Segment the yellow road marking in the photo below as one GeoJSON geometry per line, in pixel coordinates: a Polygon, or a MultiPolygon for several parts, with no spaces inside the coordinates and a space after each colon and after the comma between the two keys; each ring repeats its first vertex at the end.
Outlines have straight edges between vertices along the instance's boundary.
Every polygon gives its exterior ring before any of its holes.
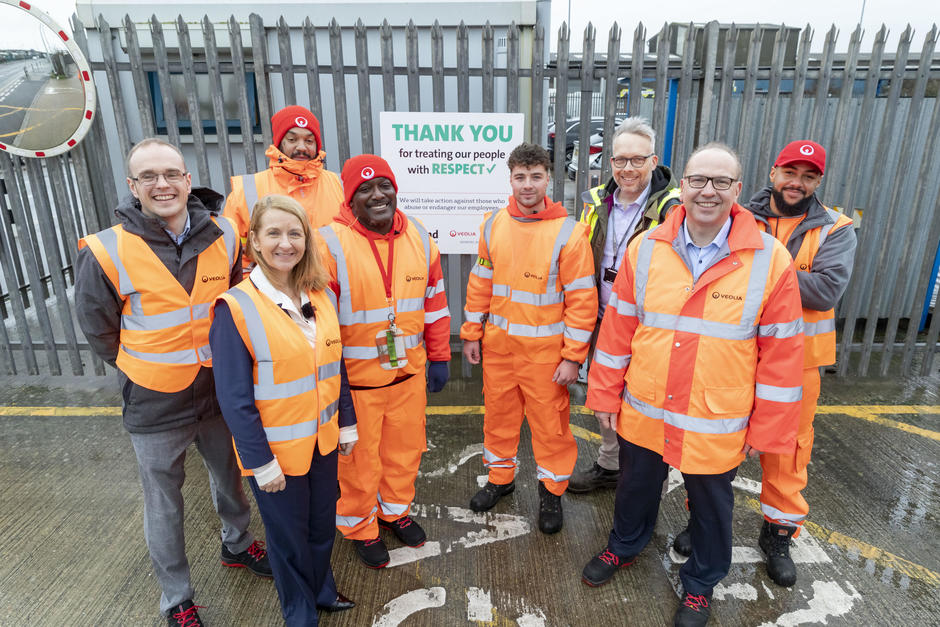
{"type": "MultiPolygon", "coordinates": [[[[839,547],[850,552],[856,552],[861,557],[871,560],[883,568],[890,568],[896,572],[935,587],[940,587],[940,574],[920,565],[872,545],[821,526],[807,519],[804,523],[804,529],[822,541],[839,547]]],[[[761,508],[758,499],[747,497],[746,501],[749,508],[759,513],[761,508]]]]}
{"type": "Polygon", "coordinates": [[[881,417],[877,414],[900,414],[935,415],[940,412],[940,407],[936,406],[857,406],[841,405],[837,406],[819,406],[816,414],[846,415],[918,435],[940,442],[940,433],[901,422],[881,417]]]}

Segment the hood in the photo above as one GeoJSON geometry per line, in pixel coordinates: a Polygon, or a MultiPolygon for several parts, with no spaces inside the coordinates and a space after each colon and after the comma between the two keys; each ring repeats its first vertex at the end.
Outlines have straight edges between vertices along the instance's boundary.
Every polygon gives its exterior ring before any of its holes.
{"type": "Polygon", "coordinates": [[[323,164],[326,154],[322,149],[315,158],[309,161],[297,161],[289,158],[274,145],[270,145],[265,153],[269,160],[269,168],[273,171],[276,178],[281,185],[287,189],[287,194],[291,195],[294,191],[312,183],[318,177],[324,169],[323,164]]]}
{"type": "Polygon", "coordinates": [[[334,221],[344,225],[349,226],[361,234],[369,238],[378,239],[396,237],[404,233],[408,226],[408,220],[406,216],[400,209],[396,209],[393,219],[392,228],[387,235],[382,235],[369,230],[359,223],[352,211],[348,203],[344,202],[340,208],[340,212],[334,217],[334,221]]]}
{"type": "Polygon", "coordinates": [[[507,208],[511,216],[528,220],[542,220],[553,219],[561,217],[568,217],[567,211],[560,202],[553,202],[547,195],[544,199],[544,208],[532,214],[525,214],[518,207],[514,197],[510,197],[507,208]]]}

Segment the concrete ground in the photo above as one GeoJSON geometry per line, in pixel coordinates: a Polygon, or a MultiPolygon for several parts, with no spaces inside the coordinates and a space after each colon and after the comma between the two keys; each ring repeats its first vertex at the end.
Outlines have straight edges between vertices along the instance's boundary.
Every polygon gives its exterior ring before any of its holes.
{"type": "MultiPolygon", "coordinates": [[[[432,401],[427,420],[428,451],[422,460],[414,517],[427,529],[429,540],[420,550],[403,548],[394,538],[387,538],[393,562],[378,572],[361,566],[350,543],[337,539],[332,562],[340,589],[359,604],[353,611],[321,617],[323,626],[396,625],[667,625],[678,604],[678,558],[668,547],[686,520],[681,482],[670,476],[654,536],[635,564],[619,572],[609,585],[594,589],[580,583],[581,568],[604,545],[612,522],[613,490],[563,498],[566,525],[561,533],[548,537],[537,531],[537,485],[527,430],[522,441],[516,492],[485,514],[471,513],[467,502],[485,478],[480,455],[482,441],[481,388],[477,369],[471,379],[454,379],[432,401]]],[[[757,510],[759,463],[744,462],[736,480],[733,567],[714,595],[712,625],[936,625],[940,600],[940,537],[938,497],[940,422],[937,378],[902,382],[846,381],[826,377],[816,427],[816,444],[806,496],[812,507],[810,521],[794,548],[800,579],[788,590],[769,581],[755,540],[762,519],[757,510]]],[[[0,396],[0,625],[162,625],[157,609],[159,594],[142,536],[142,502],[133,452],[121,425],[118,392],[112,379],[5,379],[0,396]]],[[[212,625],[282,625],[272,583],[219,565],[218,521],[210,504],[207,475],[195,450],[190,450],[185,487],[187,549],[202,617],[212,625]]],[[[573,425],[579,448],[579,469],[590,466],[595,451],[594,418],[582,411],[583,390],[572,385],[573,425]]],[[[257,514],[251,527],[264,536],[257,514]]]]}

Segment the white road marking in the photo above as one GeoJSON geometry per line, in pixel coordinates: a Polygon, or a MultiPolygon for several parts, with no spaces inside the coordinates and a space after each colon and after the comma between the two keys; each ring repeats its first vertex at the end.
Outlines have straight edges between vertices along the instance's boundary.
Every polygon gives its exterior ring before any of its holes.
{"type": "Polygon", "coordinates": [[[456,459],[456,461],[448,464],[446,467],[437,469],[429,472],[419,472],[418,477],[438,477],[447,474],[454,474],[458,468],[477,455],[482,455],[482,443],[477,443],[466,447],[452,459],[456,459]]]}
{"type": "MultiPolygon", "coordinates": [[[[795,563],[810,563],[814,564],[831,563],[831,559],[816,539],[805,530],[800,536],[791,541],[791,557],[795,563]]],[[[750,546],[732,546],[732,563],[759,563],[764,561],[764,556],[758,548],[750,546]]],[[[673,549],[670,540],[668,554],[669,560],[675,564],[681,564],[686,562],[688,558],[680,555],[673,549]]]]}
{"type": "Polygon", "coordinates": [[[763,623],[760,627],[793,627],[803,624],[827,623],[827,617],[837,617],[846,615],[852,608],[856,600],[860,600],[861,596],[849,582],[845,582],[846,591],[835,581],[817,581],[812,584],[814,594],[808,601],[808,608],[783,614],[773,623],[763,623]]]}
{"type": "Polygon", "coordinates": [[[493,622],[493,607],[490,592],[474,587],[467,588],[467,621],[489,622],[493,622]]]}
{"type": "Polygon", "coordinates": [[[441,552],[440,542],[430,541],[421,546],[416,548],[410,547],[402,547],[390,550],[389,553],[390,560],[387,566],[390,568],[417,561],[426,558],[439,556],[441,552]]]}
{"type": "Polygon", "coordinates": [[[544,627],[546,623],[545,615],[540,609],[536,609],[534,613],[527,613],[520,616],[516,621],[520,627],[544,627]]]}
{"type": "Polygon", "coordinates": [[[721,600],[727,597],[732,597],[736,599],[748,601],[756,601],[758,597],[758,593],[756,588],[749,584],[743,583],[738,583],[724,584],[720,583],[715,586],[713,593],[715,599],[721,600]]]}
{"type": "Polygon", "coordinates": [[[431,608],[443,606],[446,600],[446,590],[442,587],[434,587],[427,589],[420,589],[411,591],[400,596],[385,604],[380,614],[372,622],[372,627],[397,627],[404,619],[421,610],[431,608]]]}
{"type": "Polygon", "coordinates": [[[775,599],[775,596],[771,590],[766,584],[766,583],[762,581],[761,584],[765,592],[769,598],[770,599],[775,599]]]}

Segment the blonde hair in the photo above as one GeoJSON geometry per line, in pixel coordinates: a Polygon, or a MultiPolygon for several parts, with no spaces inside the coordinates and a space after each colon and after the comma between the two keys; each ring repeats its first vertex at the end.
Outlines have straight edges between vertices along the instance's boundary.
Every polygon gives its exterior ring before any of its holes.
{"type": "MultiPolygon", "coordinates": [[[[273,194],[262,197],[256,202],[252,210],[249,228],[249,248],[251,248],[251,233],[258,239],[263,217],[271,210],[279,210],[296,217],[302,225],[305,241],[305,250],[301,259],[291,270],[289,280],[291,288],[299,292],[320,291],[328,286],[329,276],[324,266],[305,211],[297,201],[285,195],[273,194]]],[[[272,270],[262,256],[251,250],[253,259],[269,277],[272,270]]]]}

